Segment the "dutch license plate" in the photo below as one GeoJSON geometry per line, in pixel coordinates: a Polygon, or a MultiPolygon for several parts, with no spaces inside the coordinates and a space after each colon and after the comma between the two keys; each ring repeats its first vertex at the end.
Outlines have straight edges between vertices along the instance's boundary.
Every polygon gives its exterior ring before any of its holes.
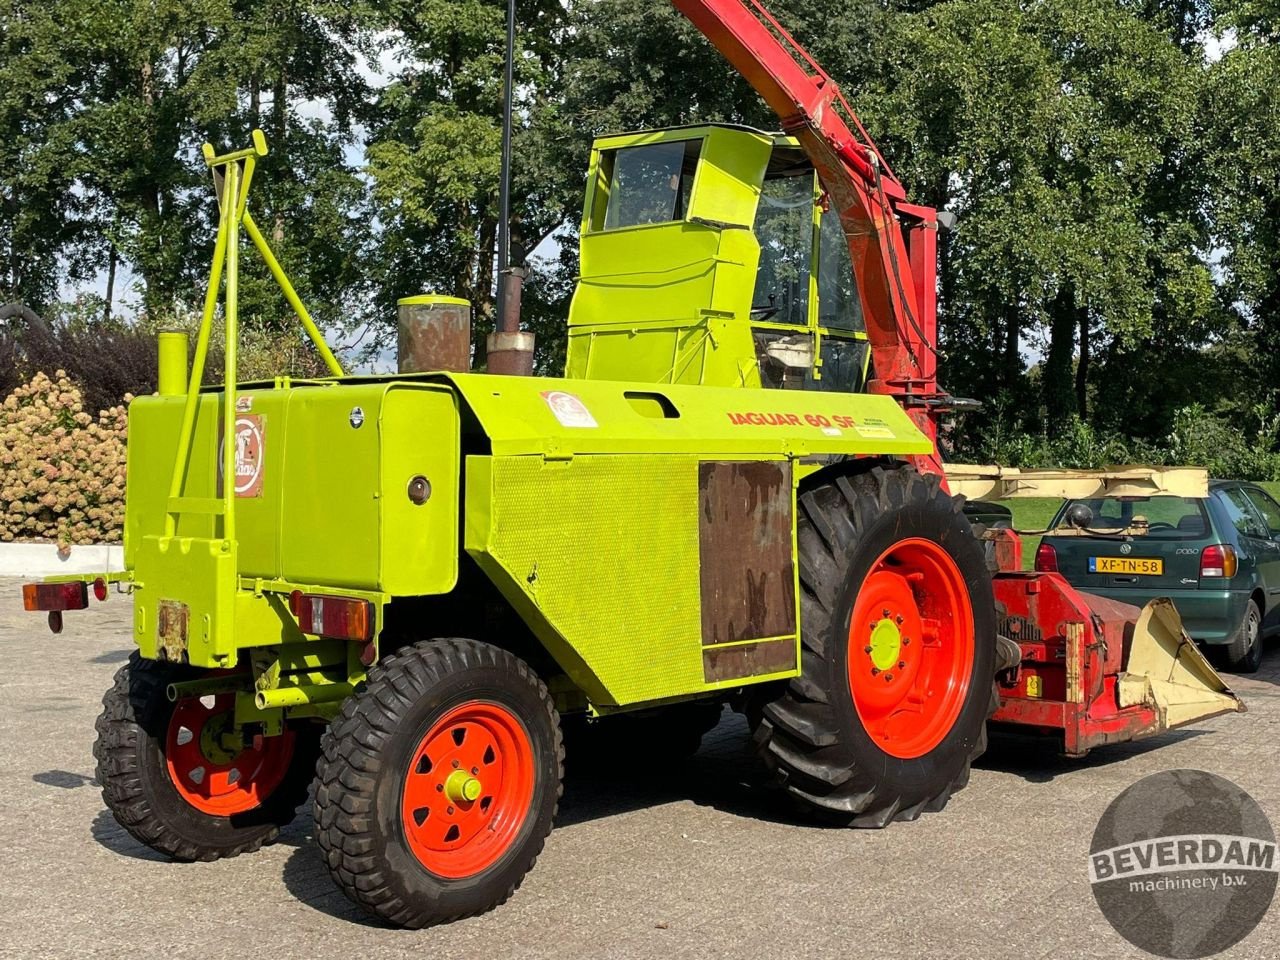
{"type": "Polygon", "coordinates": [[[1089,572],[1101,574],[1158,575],[1163,574],[1163,558],[1098,557],[1089,557],[1089,572]]]}

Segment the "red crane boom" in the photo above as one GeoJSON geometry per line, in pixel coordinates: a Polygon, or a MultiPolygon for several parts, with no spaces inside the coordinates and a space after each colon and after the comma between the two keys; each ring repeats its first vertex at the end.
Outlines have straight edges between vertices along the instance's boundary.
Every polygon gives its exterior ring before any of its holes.
{"type": "MultiPolygon", "coordinates": [[[[936,210],[906,202],[905,190],[832,79],[757,0],[673,0],[674,7],[695,25],[753,87],[779,117],[783,131],[797,138],[813,163],[833,209],[838,212],[847,238],[871,350],[873,374],[868,390],[895,396],[920,428],[936,443],[937,417],[949,400],[936,381],[936,210]]],[[[915,458],[919,468],[942,475],[942,466],[936,452],[932,457],[915,458]]]]}

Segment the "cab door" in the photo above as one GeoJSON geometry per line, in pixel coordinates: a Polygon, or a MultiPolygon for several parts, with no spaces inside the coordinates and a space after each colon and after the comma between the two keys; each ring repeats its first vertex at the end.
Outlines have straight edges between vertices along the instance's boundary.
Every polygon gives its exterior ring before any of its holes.
{"type": "Polygon", "coordinates": [[[837,214],[823,210],[823,192],[811,168],[784,167],[764,180],[753,229],[760,243],[760,257],[751,309],[752,325],[762,385],[767,387],[859,393],[865,378],[868,351],[859,298],[847,243],[837,214]]]}

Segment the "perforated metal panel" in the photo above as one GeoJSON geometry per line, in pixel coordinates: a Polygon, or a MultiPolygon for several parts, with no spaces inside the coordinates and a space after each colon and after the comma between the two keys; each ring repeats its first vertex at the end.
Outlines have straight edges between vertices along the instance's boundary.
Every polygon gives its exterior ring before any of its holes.
{"type": "Polygon", "coordinates": [[[704,690],[698,567],[698,458],[691,456],[580,456],[568,461],[547,461],[532,457],[495,458],[492,463],[491,500],[487,550],[595,674],[611,702],[622,705],[704,690]]]}

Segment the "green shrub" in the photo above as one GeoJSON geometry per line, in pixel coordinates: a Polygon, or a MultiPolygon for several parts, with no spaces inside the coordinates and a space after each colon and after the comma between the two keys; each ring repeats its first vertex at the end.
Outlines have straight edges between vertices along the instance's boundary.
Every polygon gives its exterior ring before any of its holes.
{"type": "Polygon", "coordinates": [[[61,369],[52,379],[41,372],[11,392],[0,405],[0,541],[27,539],[55,539],[60,545],[119,541],[123,524],[125,479],[126,407],[114,406],[93,417],[85,411],[81,392],[61,369]]]}

